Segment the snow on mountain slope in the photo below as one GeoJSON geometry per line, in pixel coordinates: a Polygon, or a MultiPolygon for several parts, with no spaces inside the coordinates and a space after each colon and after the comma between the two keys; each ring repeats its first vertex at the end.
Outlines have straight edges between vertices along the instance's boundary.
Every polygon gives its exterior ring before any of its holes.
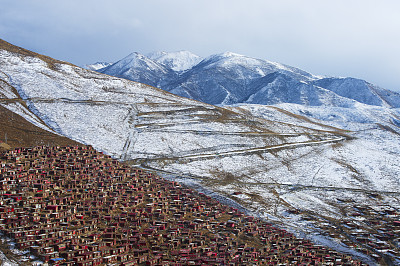
{"type": "Polygon", "coordinates": [[[267,75],[254,81],[248,86],[250,91],[253,92],[243,103],[261,104],[265,104],[269,105],[283,103],[293,103],[311,106],[329,106],[352,107],[356,102],[355,100],[345,97],[340,96],[329,90],[319,86],[315,86],[310,82],[301,81],[288,75],[277,72],[272,73],[267,75]]]}
{"type": "Polygon", "coordinates": [[[230,52],[211,56],[181,75],[177,80],[172,80],[162,88],[173,93],[213,104],[228,104],[244,102],[251,94],[256,93],[248,87],[252,81],[259,79],[269,74],[280,71],[301,80],[308,80],[314,78],[309,74],[307,75],[299,70],[290,69],[280,64],[248,57],[230,52]]]}
{"type": "Polygon", "coordinates": [[[45,130],[55,133],[52,129],[48,127],[45,123],[30,110],[26,104],[22,99],[15,88],[9,84],[11,79],[8,75],[1,71],[0,74],[0,105],[17,114],[23,117],[28,121],[38,127],[45,130]]]}
{"type": "Polygon", "coordinates": [[[175,94],[212,104],[226,105],[240,103],[262,104],[295,103],[313,106],[326,105],[342,107],[351,106],[356,101],[370,105],[393,107],[400,107],[400,94],[395,92],[382,89],[363,80],[351,78],[330,78],[313,75],[300,69],[270,61],[253,58],[230,52],[213,55],[198,62],[200,59],[189,52],[180,52],[174,53],[156,52],[149,55],[147,59],[160,64],[171,71],[155,71],[151,68],[139,64],[135,65],[126,64],[125,71],[128,69],[136,75],[126,75],[117,71],[100,70],[100,72],[156,86],[175,94]],[[148,79],[149,69],[152,74],[152,79],[148,79]]]}
{"type": "MultiPolygon", "coordinates": [[[[288,143],[291,147],[277,145],[271,149],[253,150],[241,154],[221,152],[216,156],[190,157],[180,157],[170,162],[155,160],[145,163],[149,167],[175,173],[180,172],[182,177],[179,181],[191,184],[198,184],[233,200],[257,214],[296,231],[324,244],[351,246],[368,249],[372,248],[357,241],[353,237],[361,238],[367,233],[371,241],[384,238],[377,230],[384,230],[387,219],[398,219],[399,215],[389,218],[391,212],[400,213],[400,163],[398,159],[400,152],[400,125],[393,122],[399,118],[400,110],[355,103],[354,108],[309,106],[285,103],[273,106],[257,105],[244,105],[231,107],[235,112],[258,117],[272,121],[297,125],[320,130],[334,130],[338,127],[345,128],[352,139],[324,145],[298,145],[288,143]],[[321,236],[321,229],[326,231],[321,236]]],[[[399,253],[399,247],[386,241],[387,249],[394,249],[394,253],[372,249],[381,256],[388,256],[389,261],[400,262],[395,259],[399,253]]]]}
{"type": "MultiPolygon", "coordinates": [[[[369,232],[371,237],[377,228],[370,225],[374,219],[386,219],[382,213],[369,216],[366,212],[361,211],[362,216],[358,217],[357,210],[368,208],[379,210],[393,209],[400,213],[400,206],[399,202],[400,194],[400,164],[397,158],[400,153],[400,124],[396,124],[400,114],[400,109],[380,107],[357,103],[351,108],[319,106],[310,106],[284,103],[272,106],[256,105],[242,105],[233,108],[256,116],[275,121],[282,121],[298,125],[308,126],[312,123],[347,129],[353,139],[341,145],[332,145],[332,150],[324,149],[318,156],[304,157],[301,162],[292,160],[288,169],[292,174],[285,173],[283,167],[278,171],[283,173],[278,180],[289,187],[280,187],[277,191],[283,201],[313,216],[317,213],[326,218],[330,219],[330,225],[354,234],[352,230],[339,225],[347,222],[356,223],[360,232],[369,232]],[[297,172],[297,176],[293,174],[297,172]]],[[[246,188],[251,193],[257,193],[264,198],[267,193],[260,191],[259,187],[254,185],[246,188]]],[[[294,215],[286,214],[286,221],[291,220],[295,223],[302,222],[294,215]]],[[[280,174],[270,172],[270,176],[276,177],[280,174]]],[[[313,224],[309,224],[308,229],[312,232],[313,224]]],[[[303,228],[308,227],[303,224],[303,228]]]]}
{"type": "Polygon", "coordinates": [[[356,101],[370,105],[378,106],[393,107],[400,108],[400,94],[385,90],[375,86],[363,80],[351,78],[323,78],[312,83],[318,86],[325,88],[331,91],[340,96],[356,100],[356,101]]]}
{"type": "Polygon", "coordinates": [[[194,54],[188,51],[180,51],[176,52],[153,52],[149,54],[147,54],[147,57],[155,61],[168,67],[173,70],[178,72],[187,70],[191,68],[200,62],[202,59],[201,57],[194,54]]]}
{"type": "Polygon", "coordinates": [[[104,62],[95,62],[97,63],[85,65],[84,68],[87,69],[95,71],[97,71],[101,69],[109,66],[113,64],[114,63],[104,62]]]}
{"type": "MultiPolygon", "coordinates": [[[[189,184],[214,191],[227,198],[232,199],[256,214],[299,232],[312,235],[323,232],[335,232],[335,239],[324,240],[324,244],[345,243],[355,243],[341,226],[341,221],[357,222],[358,226],[364,228],[363,220],[349,214],[354,205],[384,207],[400,210],[399,179],[400,166],[398,159],[400,138],[398,125],[400,114],[398,110],[361,104],[354,100],[342,99],[351,107],[334,107],[328,108],[289,104],[281,104],[273,106],[249,105],[222,108],[180,97],[150,86],[93,72],[61,62],[49,62],[36,56],[24,55],[8,49],[0,49],[0,63],[3,80],[10,86],[3,90],[4,98],[17,97],[12,87],[35,116],[53,130],[72,139],[88,144],[115,157],[146,168],[155,169],[161,173],[173,173],[173,177],[189,184]],[[325,228],[327,222],[331,228],[325,228]],[[355,115],[353,109],[359,110],[355,115]]],[[[250,59],[224,54],[225,63],[214,60],[205,60],[186,73],[198,67],[205,71],[214,64],[229,64],[230,60],[246,61],[250,59]]],[[[262,71],[262,62],[256,61],[252,64],[266,75],[267,67],[262,71]]],[[[134,54],[131,63],[148,62],[146,58],[141,60],[134,54]]],[[[257,75],[236,69],[236,75],[257,75]]],[[[290,73],[281,78],[292,78],[301,74],[290,73]]],[[[331,90],[322,89],[329,99],[331,90]]],[[[11,108],[5,100],[2,105],[7,108],[11,108]]],[[[309,77],[308,83],[315,77],[309,77]]]]}
{"type": "MultiPolygon", "coordinates": [[[[278,145],[286,142],[307,141],[325,139],[337,139],[334,132],[319,132],[313,129],[299,128],[293,125],[272,122],[265,124],[255,121],[249,124],[247,119],[251,119],[224,109],[173,95],[167,92],[142,84],[91,72],[77,67],[65,64],[57,64],[54,69],[49,68],[46,63],[37,58],[17,56],[3,49],[0,55],[2,71],[7,74],[7,82],[15,88],[32,111],[55,131],[78,141],[90,144],[119,158],[174,156],[178,154],[196,154],[198,150],[205,153],[215,150],[228,150],[233,147],[254,148],[267,145],[278,145]],[[283,135],[279,132],[273,134],[274,130],[294,132],[294,135],[283,135]],[[245,137],[249,132],[254,132],[250,140],[245,137]],[[234,132],[228,136],[224,132],[234,132]],[[265,131],[269,134],[260,134],[265,131]]],[[[141,55],[134,55],[124,59],[134,64],[143,62],[134,60],[141,55]]],[[[110,67],[117,69],[120,64],[116,63],[110,67]]]]}
{"type": "Polygon", "coordinates": [[[362,80],[350,78],[325,78],[313,75],[299,69],[263,60],[256,59],[232,53],[224,53],[207,58],[190,70],[181,75],[177,80],[171,81],[162,88],[173,93],[213,104],[219,104],[223,105],[241,103],[273,104],[280,103],[295,103],[313,106],[326,105],[343,107],[351,105],[354,100],[365,104],[380,106],[399,107],[400,101],[400,94],[379,88],[362,80]]]}
{"type": "Polygon", "coordinates": [[[288,66],[278,63],[265,60],[259,59],[254,58],[231,52],[227,52],[219,54],[212,55],[202,61],[202,66],[207,69],[220,68],[220,69],[225,68],[235,70],[236,66],[238,68],[245,69],[249,72],[247,77],[251,78],[254,77],[261,77],[273,72],[280,71],[287,74],[291,76],[295,76],[300,79],[309,80],[318,78],[318,77],[306,72],[296,68],[288,66]]]}
{"type": "Polygon", "coordinates": [[[131,53],[131,54],[115,63],[107,67],[100,69],[99,72],[114,76],[123,78],[147,84],[153,86],[161,86],[160,82],[164,79],[168,78],[174,75],[174,71],[152,60],[145,56],[138,53],[131,53]]]}

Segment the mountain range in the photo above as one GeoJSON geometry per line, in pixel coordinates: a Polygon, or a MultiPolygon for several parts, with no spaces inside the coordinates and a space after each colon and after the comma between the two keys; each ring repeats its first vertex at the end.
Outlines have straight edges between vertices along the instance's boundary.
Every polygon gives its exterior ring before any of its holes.
{"type": "Polygon", "coordinates": [[[394,213],[400,213],[400,162],[400,111],[396,93],[384,90],[360,80],[318,77],[288,66],[228,53],[201,60],[187,52],[170,55],[161,52],[146,56],[135,53],[98,71],[105,73],[111,71],[127,76],[120,78],[89,70],[17,47],[0,40],[0,104],[6,116],[16,116],[18,120],[9,119],[6,127],[0,127],[0,138],[12,130],[15,141],[7,145],[14,146],[22,144],[24,140],[18,136],[16,129],[39,136],[45,132],[53,137],[68,138],[71,142],[87,144],[126,163],[154,171],[163,176],[186,184],[223,202],[272,222],[297,234],[342,252],[349,253],[372,265],[371,253],[398,264],[400,236],[396,230],[388,241],[385,225],[395,219],[394,213]],[[173,79],[183,92],[199,85],[198,95],[226,106],[217,106],[176,95],[164,90],[173,79]],[[250,102],[263,99],[265,94],[274,105],[256,104],[250,102]],[[126,80],[131,74],[143,78],[142,83],[126,80]],[[21,119],[35,126],[34,130],[22,125],[21,119]],[[214,98],[199,90],[207,87],[214,98]],[[381,246],[368,245],[379,241],[381,246]],[[364,242],[366,233],[371,240],[364,242]],[[255,89],[249,94],[250,85],[255,89]]]}
{"type": "Polygon", "coordinates": [[[156,52],[146,55],[133,53],[113,64],[108,64],[99,69],[99,64],[87,65],[102,73],[151,85],[181,96],[216,105],[228,105],[241,103],[266,105],[282,103],[293,103],[311,106],[325,106],[348,107],[353,106],[355,101],[370,105],[396,108],[400,107],[400,93],[386,90],[360,79],[352,78],[323,77],[314,75],[300,69],[269,61],[249,57],[229,52],[215,55],[203,59],[187,51],[182,51],[173,53],[161,52],[156,52]]]}

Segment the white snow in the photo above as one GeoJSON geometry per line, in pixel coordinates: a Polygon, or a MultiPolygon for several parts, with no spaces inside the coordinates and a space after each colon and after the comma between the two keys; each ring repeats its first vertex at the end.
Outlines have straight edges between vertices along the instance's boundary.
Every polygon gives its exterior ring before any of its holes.
{"type": "MultiPolygon", "coordinates": [[[[375,192],[384,195],[400,190],[400,164],[398,158],[400,151],[400,128],[393,121],[400,121],[400,109],[372,106],[354,102],[345,107],[315,107],[293,104],[278,104],[274,106],[254,105],[245,105],[222,108],[179,97],[149,86],[100,74],[69,65],[57,65],[56,71],[48,68],[47,64],[38,59],[20,57],[5,51],[0,51],[0,65],[5,75],[0,76],[17,89],[18,93],[29,105],[31,112],[16,104],[1,104],[43,128],[49,126],[55,132],[90,145],[115,157],[125,160],[131,159],[144,166],[192,177],[203,187],[240,202],[244,206],[268,219],[281,219],[283,224],[294,225],[291,220],[282,218],[286,208],[281,201],[299,209],[320,213],[329,217],[340,218],[337,208],[332,202],[338,197],[368,201],[367,192],[375,192]],[[233,197],[233,191],[245,191],[247,196],[233,197]],[[47,124],[42,124],[39,118],[47,124]]],[[[4,86],[1,92],[8,97],[13,97],[11,89],[4,86]]],[[[397,202],[386,197],[384,202],[389,206],[394,206],[397,202]]]]}
{"type": "Polygon", "coordinates": [[[147,54],[147,57],[154,60],[159,63],[164,65],[178,72],[187,70],[193,67],[199,63],[202,59],[201,57],[194,54],[188,51],[178,51],[176,52],[154,52],[147,54]]]}
{"type": "Polygon", "coordinates": [[[112,65],[114,63],[104,62],[95,62],[97,63],[90,64],[83,66],[84,68],[95,71],[99,70],[108,66],[112,65]]]}

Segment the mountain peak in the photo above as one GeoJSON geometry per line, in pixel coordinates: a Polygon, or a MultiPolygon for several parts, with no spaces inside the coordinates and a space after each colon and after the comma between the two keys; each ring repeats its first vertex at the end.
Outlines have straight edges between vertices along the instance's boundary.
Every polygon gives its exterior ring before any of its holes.
{"type": "Polygon", "coordinates": [[[316,106],[322,105],[333,106],[351,106],[354,101],[370,105],[380,106],[399,107],[400,97],[399,93],[383,90],[365,81],[352,78],[330,78],[314,75],[300,69],[279,63],[251,57],[229,51],[209,56],[200,62],[201,58],[188,51],[168,52],[152,52],[146,56],[138,53],[132,53],[115,64],[100,71],[107,74],[125,78],[158,87],[181,96],[187,97],[211,104],[220,104],[255,103],[262,104],[295,103],[316,106]]]}
{"type": "Polygon", "coordinates": [[[245,56],[240,54],[228,51],[220,54],[218,54],[222,57],[245,57],[245,56]]]}
{"type": "Polygon", "coordinates": [[[162,57],[168,56],[185,55],[200,57],[191,52],[186,50],[180,50],[178,51],[171,52],[163,51],[155,51],[145,54],[148,58],[150,58],[154,60],[156,60],[162,57]]]}
{"type": "Polygon", "coordinates": [[[111,65],[106,67],[99,70],[99,72],[114,76],[120,77],[131,80],[147,84],[153,86],[158,86],[163,77],[167,75],[174,74],[171,69],[149,58],[144,55],[137,52],[133,52],[122,59],[111,65]]]}
{"type": "Polygon", "coordinates": [[[157,65],[158,64],[144,55],[137,52],[133,52],[128,55],[114,64],[112,66],[124,68],[124,69],[136,67],[141,67],[145,66],[145,67],[157,65]]]}
{"type": "Polygon", "coordinates": [[[148,57],[153,60],[168,67],[173,70],[178,72],[187,70],[191,68],[200,62],[202,59],[201,57],[190,52],[185,50],[180,50],[182,51],[171,52],[167,52],[163,51],[159,52],[154,52],[147,54],[148,57]]]}
{"type": "Polygon", "coordinates": [[[141,54],[137,52],[133,52],[131,53],[121,60],[132,59],[139,59],[144,60],[142,59],[148,58],[142,54],[141,54]]]}
{"type": "Polygon", "coordinates": [[[114,63],[106,62],[99,62],[101,61],[91,64],[84,65],[83,68],[95,71],[97,71],[113,64],[114,63]]]}
{"type": "Polygon", "coordinates": [[[229,60],[239,58],[249,58],[243,55],[232,52],[227,51],[227,52],[220,53],[214,54],[205,59],[207,60],[205,61],[214,61],[225,60],[229,60]]]}

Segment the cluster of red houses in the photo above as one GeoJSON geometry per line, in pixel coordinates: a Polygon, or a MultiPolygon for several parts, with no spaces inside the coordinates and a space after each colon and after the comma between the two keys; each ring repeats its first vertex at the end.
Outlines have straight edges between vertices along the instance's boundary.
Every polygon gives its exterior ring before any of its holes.
{"type": "Polygon", "coordinates": [[[349,247],[372,257],[378,261],[388,260],[394,262],[400,259],[400,211],[384,204],[377,204],[372,206],[367,204],[342,204],[342,211],[347,215],[348,219],[333,223],[319,221],[318,226],[332,238],[336,238],[349,247]]]}
{"type": "Polygon", "coordinates": [[[359,265],[363,264],[350,257],[311,243],[253,217],[247,216],[235,209],[224,205],[205,195],[142,170],[128,167],[90,147],[37,147],[17,149],[0,154],[0,231],[15,242],[15,247],[20,250],[27,250],[39,260],[55,265],[250,265],[359,265]]]}

